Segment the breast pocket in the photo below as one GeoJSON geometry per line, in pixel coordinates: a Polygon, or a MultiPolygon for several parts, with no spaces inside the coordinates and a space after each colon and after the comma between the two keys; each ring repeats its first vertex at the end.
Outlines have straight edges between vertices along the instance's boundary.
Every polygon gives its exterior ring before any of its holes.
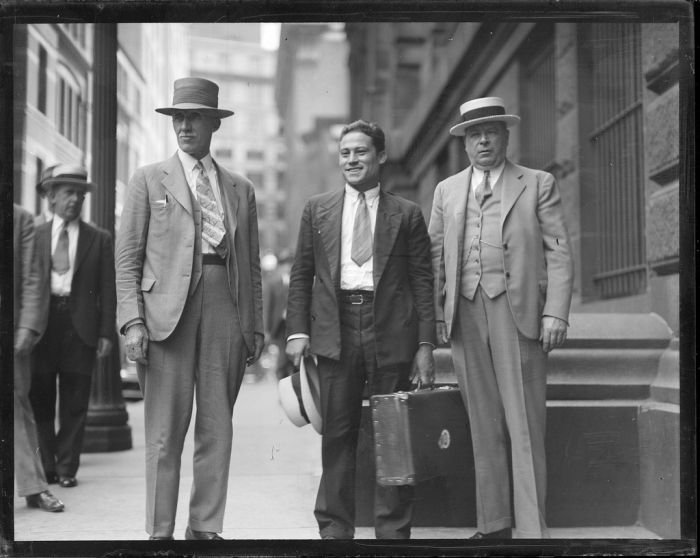
{"type": "Polygon", "coordinates": [[[149,224],[149,230],[152,235],[156,237],[162,237],[169,234],[173,203],[172,201],[165,203],[151,201],[151,212],[149,224]]]}

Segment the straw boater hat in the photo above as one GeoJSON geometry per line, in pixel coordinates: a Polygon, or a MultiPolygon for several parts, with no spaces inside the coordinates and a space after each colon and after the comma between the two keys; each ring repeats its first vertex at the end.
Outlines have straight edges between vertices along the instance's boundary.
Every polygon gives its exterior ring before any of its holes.
{"type": "Polygon", "coordinates": [[[498,121],[502,121],[509,127],[520,122],[520,117],[516,115],[506,114],[504,102],[500,97],[485,97],[471,100],[461,105],[460,110],[461,116],[463,121],[450,129],[450,134],[457,136],[463,136],[468,127],[485,122],[498,121]]]}
{"type": "Polygon", "coordinates": [[[45,195],[49,192],[51,188],[55,186],[68,184],[77,185],[84,187],[86,191],[92,191],[96,188],[95,184],[87,180],[87,172],[85,168],[76,165],[56,164],[46,169],[42,174],[41,180],[37,186],[37,190],[41,190],[45,195]]]}
{"type": "Polygon", "coordinates": [[[300,370],[280,380],[278,387],[279,401],[287,416],[294,425],[301,427],[310,423],[320,435],[322,428],[322,419],[319,411],[320,405],[320,387],[317,366],[314,358],[310,357],[301,358],[300,370]]]}
{"type": "Polygon", "coordinates": [[[183,110],[195,110],[207,115],[223,118],[233,115],[233,111],[218,108],[218,94],[219,88],[217,84],[204,78],[194,77],[175,79],[172,106],[157,108],[155,110],[160,113],[170,115],[183,110]]]}

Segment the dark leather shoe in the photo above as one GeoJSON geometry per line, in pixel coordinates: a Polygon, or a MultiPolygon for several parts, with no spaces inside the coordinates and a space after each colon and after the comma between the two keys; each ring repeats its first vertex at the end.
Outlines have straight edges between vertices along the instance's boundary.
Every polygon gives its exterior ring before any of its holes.
{"type": "Polygon", "coordinates": [[[478,531],[469,539],[512,539],[512,531],[510,527],[506,528],[489,533],[483,533],[478,531]]]}
{"type": "Polygon", "coordinates": [[[30,495],[26,497],[27,507],[38,508],[48,512],[60,512],[64,510],[64,504],[54,496],[47,490],[37,494],[30,495]]]}
{"type": "Polygon", "coordinates": [[[56,484],[59,482],[59,478],[57,474],[54,472],[48,472],[50,473],[45,473],[45,475],[47,483],[52,484],[56,484]]]}
{"type": "Polygon", "coordinates": [[[185,533],[185,540],[225,540],[221,536],[214,532],[201,531],[193,530],[188,526],[185,533]]]}
{"type": "Polygon", "coordinates": [[[77,479],[73,477],[61,477],[59,483],[60,486],[64,488],[68,488],[77,486],[77,479]]]}
{"type": "Polygon", "coordinates": [[[149,540],[173,540],[175,539],[171,536],[151,536],[150,535],[149,540]]]}

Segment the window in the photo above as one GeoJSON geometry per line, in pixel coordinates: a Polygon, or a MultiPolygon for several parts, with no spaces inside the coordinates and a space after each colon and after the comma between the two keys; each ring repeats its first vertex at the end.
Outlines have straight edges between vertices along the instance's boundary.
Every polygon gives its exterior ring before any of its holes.
{"type": "Polygon", "coordinates": [[[278,203],[277,206],[277,219],[281,220],[285,219],[286,213],[285,204],[283,203],[278,203]]]}
{"type": "Polygon", "coordinates": [[[522,91],[521,116],[522,124],[519,128],[522,140],[522,161],[524,165],[534,168],[549,170],[552,166],[555,156],[556,128],[556,114],[553,28],[548,24],[537,28],[528,38],[521,49],[522,79],[521,85],[522,91]]]}
{"type": "Polygon", "coordinates": [[[264,152],[261,150],[248,150],[246,155],[248,160],[251,161],[260,161],[264,160],[264,152]]]}
{"type": "Polygon", "coordinates": [[[282,191],[286,189],[285,187],[286,187],[285,183],[286,177],[285,173],[282,171],[278,171],[277,174],[277,190],[282,191]]]}
{"type": "Polygon", "coordinates": [[[40,45],[39,50],[38,91],[37,106],[38,110],[45,114],[47,110],[47,52],[45,48],[40,45]]]}
{"type": "Polygon", "coordinates": [[[581,80],[581,125],[584,162],[583,175],[588,178],[582,185],[582,206],[592,210],[582,212],[583,261],[595,262],[591,269],[582,270],[582,290],[584,297],[604,299],[638,294],[645,291],[647,274],[645,241],[644,152],[642,97],[643,93],[641,51],[641,32],[639,24],[610,23],[589,25],[586,29],[585,44],[591,46],[582,55],[584,74],[581,80]]]}
{"type": "Polygon", "coordinates": [[[86,121],[85,106],[80,94],[80,90],[74,81],[63,75],[59,75],[58,86],[57,126],[59,133],[65,137],[71,142],[80,148],[84,147],[85,137],[85,125],[86,121]]]}
{"type": "Polygon", "coordinates": [[[232,149],[228,148],[219,148],[214,151],[215,158],[220,159],[226,159],[231,160],[233,157],[233,153],[232,149]]]}

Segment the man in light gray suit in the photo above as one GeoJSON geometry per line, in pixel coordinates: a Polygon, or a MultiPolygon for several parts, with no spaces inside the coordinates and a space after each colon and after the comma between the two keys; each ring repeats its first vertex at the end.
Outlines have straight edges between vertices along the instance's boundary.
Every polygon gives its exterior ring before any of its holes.
{"type": "Polygon", "coordinates": [[[471,166],[436,186],[430,222],[438,340],[443,343],[451,340],[454,367],[470,419],[475,461],[478,533],[472,538],[511,538],[514,518],[517,538],[547,538],[545,515],[546,486],[545,437],[546,405],[546,354],[564,342],[572,293],[573,266],[558,187],[551,174],[513,164],[506,157],[510,127],[521,119],[506,113],[502,98],[488,97],[465,102],[461,108],[463,122],[451,128],[452,135],[463,136],[471,166]],[[510,476],[512,480],[515,517],[511,514],[510,476]],[[509,464],[509,444],[513,460],[509,464]]]}
{"type": "Polygon", "coordinates": [[[218,85],[205,79],[192,77],[176,80],[172,106],[155,110],[171,116],[179,148],[170,159],[138,169],[130,181],[116,245],[118,324],[125,337],[126,356],[137,361],[139,380],[144,395],[146,440],[146,529],[152,539],[173,539],[182,448],[196,399],[194,467],[186,539],[221,539],[232,441],[232,414],[246,366],[258,360],[264,343],[261,279],[255,195],[251,181],[218,165],[208,153],[212,135],[220,126],[220,119],[233,115],[232,111],[218,108],[218,85]]]}

